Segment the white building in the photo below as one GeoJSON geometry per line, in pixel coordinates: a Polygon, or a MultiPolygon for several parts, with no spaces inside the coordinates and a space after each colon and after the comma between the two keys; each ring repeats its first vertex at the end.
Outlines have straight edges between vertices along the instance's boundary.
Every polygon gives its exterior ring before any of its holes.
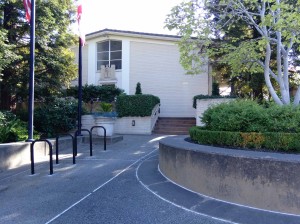
{"type": "MultiPolygon", "coordinates": [[[[122,89],[128,94],[135,94],[136,84],[140,81],[143,94],[152,94],[158,96],[161,101],[160,117],[195,117],[195,110],[192,106],[194,96],[201,94],[205,95],[211,93],[211,78],[209,75],[209,65],[204,66],[205,74],[193,75],[186,75],[184,70],[179,62],[180,55],[177,43],[181,37],[175,36],[115,30],[106,29],[91,33],[86,35],[86,44],[83,48],[82,53],[82,60],[83,64],[82,71],[82,76],[83,84],[89,84],[100,85],[113,84],[122,89]],[[115,68],[115,70],[109,67],[115,68]]],[[[78,53],[75,61],[78,61],[78,53]]]]}

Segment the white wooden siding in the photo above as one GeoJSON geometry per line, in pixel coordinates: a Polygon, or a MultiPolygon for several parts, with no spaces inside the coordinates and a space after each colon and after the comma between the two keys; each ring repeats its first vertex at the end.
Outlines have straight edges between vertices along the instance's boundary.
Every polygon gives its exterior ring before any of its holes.
{"type": "Polygon", "coordinates": [[[152,94],[158,96],[161,101],[161,117],[195,117],[195,110],[192,106],[193,102],[193,96],[200,94],[208,94],[209,88],[208,90],[209,82],[206,71],[206,75],[197,75],[193,76],[189,75],[185,75],[185,71],[181,66],[179,62],[179,57],[180,57],[177,45],[168,45],[138,42],[132,41],[130,45],[130,84],[129,93],[134,95],[137,82],[141,83],[142,92],[145,94],[152,94]]]}
{"type": "Polygon", "coordinates": [[[88,63],[89,65],[88,60],[89,62],[88,53],[88,45],[85,45],[82,49],[82,81],[83,85],[87,84],[88,82],[88,63]]]}
{"type": "MultiPolygon", "coordinates": [[[[82,84],[84,85],[88,83],[88,45],[85,45],[82,49],[82,84]]],[[[70,49],[74,52],[75,58],[75,64],[78,64],[79,56],[79,51],[78,47],[74,47],[70,49]]],[[[78,86],[78,78],[77,78],[71,82],[71,86],[78,86]]]]}

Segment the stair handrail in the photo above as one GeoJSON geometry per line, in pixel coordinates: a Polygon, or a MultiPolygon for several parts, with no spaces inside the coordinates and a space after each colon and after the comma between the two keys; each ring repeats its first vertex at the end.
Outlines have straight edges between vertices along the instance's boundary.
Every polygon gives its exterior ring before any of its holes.
{"type": "Polygon", "coordinates": [[[151,132],[154,128],[160,113],[160,103],[159,103],[157,104],[156,104],[152,111],[151,118],[151,132]]]}

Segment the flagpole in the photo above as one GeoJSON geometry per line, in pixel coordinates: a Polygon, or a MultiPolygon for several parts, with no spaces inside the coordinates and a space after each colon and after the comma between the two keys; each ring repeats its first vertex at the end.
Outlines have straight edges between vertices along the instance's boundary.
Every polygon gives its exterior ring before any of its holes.
{"type": "Polygon", "coordinates": [[[31,0],[31,9],[30,28],[30,65],[29,84],[29,90],[28,109],[28,117],[29,115],[28,124],[28,137],[27,141],[30,142],[34,141],[33,136],[33,130],[34,110],[34,70],[35,50],[35,0],[31,0]]]}
{"type": "Polygon", "coordinates": [[[79,38],[79,49],[78,66],[78,100],[78,135],[81,135],[81,123],[82,105],[82,42],[80,36],[79,38]]]}
{"type": "Polygon", "coordinates": [[[78,0],[77,11],[77,16],[79,35],[79,46],[78,69],[78,127],[77,131],[78,135],[81,135],[81,123],[82,105],[82,46],[83,46],[85,41],[85,37],[83,34],[81,26],[82,12],[82,1],[80,0],[78,0]]]}

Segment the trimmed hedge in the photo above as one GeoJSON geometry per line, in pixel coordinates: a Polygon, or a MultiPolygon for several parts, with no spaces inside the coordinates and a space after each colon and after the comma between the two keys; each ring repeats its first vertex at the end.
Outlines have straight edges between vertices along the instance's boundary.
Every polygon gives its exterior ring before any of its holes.
{"type": "Polygon", "coordinates": [[[160,101],[160,100],[157,96],[144,94],[139,94],[137,95],[121,95],[117,97],[116,105],[116,109],[118,116],[119,117],[138,116],[140,117],[151,116],[154,106],[161,102],[160,101]]]}
{"type": "Polygon", "coordinates": [[[239,132],[219,131],[215,131],[205,130],[200,127],[192,127],[189,131],[190,136],[193,141],[199,144],[203,144],[217,146],[235,147],[242,148],[268,149],[275,151],[295,151],[300,152],[300,133],[292,133],[270,132],[261,133],[255,132],[239,132]]]}

